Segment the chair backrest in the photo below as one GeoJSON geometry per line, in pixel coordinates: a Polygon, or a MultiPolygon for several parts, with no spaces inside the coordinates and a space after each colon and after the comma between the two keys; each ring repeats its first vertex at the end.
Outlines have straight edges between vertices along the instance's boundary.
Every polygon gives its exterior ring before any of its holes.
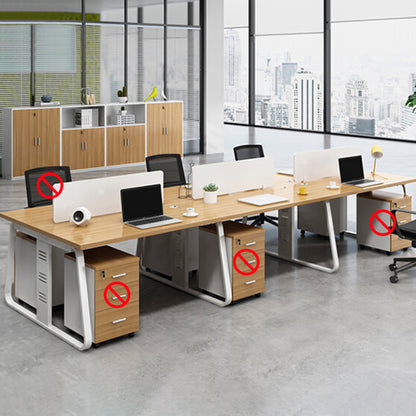
{"type": "Polygon", "coordinates": [[[161,154],[157,155],[146,157],[146,165],[147,171],[155,171],[159,170],[163,171],[164,175],[164,187],[169,187],[181,185],[185,185],[186,183],[184,171],[181,156],[180,154],[161,154]]]}
{"type": "MultiPolygon", "coordinates": [[[[47,167],[44,167],[32,169],[25,171],[25,178],[27,198],[29,208],[34,207],[48,205],[52,205],[52,199],[48,199],[41,195],[37,188],[38,181],[41,176],[46,173],[53,173],[59,176],[63,182],[71,182],[71,177],[70,168],[67,166],[51,166],[47,167]]],[[[52,186],[60,181],[58,179],[52,175],[47,175],[44,180],[39,181],[39,190],[45,195],[52,196],[52,186]]]]}
{"type": "Polygon", "coordinates": [[[234,154],[235,160],[240,160],[256,158],[264,157],[264,154],[262,145],[258,144],[250,144],[246,145],[243,145],[235,147],[234,148],[234,154]]]}

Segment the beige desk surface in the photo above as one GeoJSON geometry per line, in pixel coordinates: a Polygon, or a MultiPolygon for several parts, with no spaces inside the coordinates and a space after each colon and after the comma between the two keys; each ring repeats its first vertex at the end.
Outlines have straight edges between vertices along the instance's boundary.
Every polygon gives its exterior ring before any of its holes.
{"type": "Polygon", "coordinates": [[[342,184],[338,190],[328,190],[326,187],[331,179],[339,184],[339,178],[336,177],[307,182],[307,195],[297,195],[299,184],[294,184],[291,176],[276,174],[275,187],[262,190],[255,190],[220,196],[217,204],[204,204],[203,200],[183,199],[178,199],[177,187],[164,189],[164,208],[165,214],[182,220],[183,222],[145,230],[141,230],[123,224],[121,213],[106,215],[92,218],[91,222],[85,227],[78,227],[68,222],[55,224],[52,219],[52,206],[41,207],[0,213],[1,218],[60,241],[68,245],[82,250],[113,243],[214,223],[244,216],[254,215],[263,212],[317,202],[394,186],[416,182],[416,178],[398,175],[379,173],[387,179],[382,179],[376,176],[376,180],[382,180],[383,184],[362,188],[342,184]],[[280,196],[288,198],[286,202],[259,207],[236,201],[243,197],[258,195],[263,193],[274,193],[280,196]],[[187,207],[194,207],[199,216],[191,218],[182,216],[187,207]],[[178,208],[170,208],[174,204],[178,208]]]}

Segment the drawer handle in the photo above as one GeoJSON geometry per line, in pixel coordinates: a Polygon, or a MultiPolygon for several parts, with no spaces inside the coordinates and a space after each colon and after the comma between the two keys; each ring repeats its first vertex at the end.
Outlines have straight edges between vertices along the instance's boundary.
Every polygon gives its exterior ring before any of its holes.
{"type": "Polygon", "coordinates": [[[123,274],[113,275],[112,277],[113,279],[121,277],[126,276],[126,273],[121,273],[123,274]]]}
{"type": "Polygon", "coordinates": [[[403,220],[399,222],[401,223],[399,224],[407,222],[407,220],[403,220]]]}
{"type": "Polygon", "coordinates": [[[117,324],[123,322],[124,320],[125,322],[127,318],[123,318],[113,321],[112,322],[113,324],[117,324]]]}
{"type": "Polygon", "coordinates": [[[256,263],[258,261],[255,259],[253,260],[246,262],[250,264],[252,263],[256,263]]]}
{"type": "Polygon", "coordinates": [[[407,207],[406,205],[404,206],[400,206],[399,209],[403,209],[407,207]]]}
{"type": "Polygon", "coordinates": [[[251,243],[246,243],[245,246],[251,246],[256,244],[256,242],[249,242],[251,243]]]}
{"type": "Polygon", "coordinates": [[[125,297],[128,295],[126,294],[121,294],[123,295],[119,295],[119,297],[115,296],[111,299],[113,300],[119,300],[117,299],[125,297]]]}
{"type": "Polygon", "coordinates": [[[251,281],[245,282],[245,285],[249,285],[255,283],[256,281],[257,280],[253,280],[251,281]]]}

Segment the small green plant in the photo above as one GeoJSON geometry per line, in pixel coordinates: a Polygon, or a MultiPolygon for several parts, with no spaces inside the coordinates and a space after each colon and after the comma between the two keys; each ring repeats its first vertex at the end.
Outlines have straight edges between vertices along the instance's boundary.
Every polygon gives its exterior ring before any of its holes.
{"type": "Polygon", "coordinates": [[[127,90],[126,86],[123,86],[122,90],[118,90],[117,94],[119,98],[120,97],[127,97],[127,90]]]}
{"type": "Polygon", "coordinates": [[[121,106],[121,111],[125,111],[126,107],[125,109],[125,106],[121,106]]]}
{"type": "Polygon", "coordinates": [[[212,183],[209,184],[204,186],[203,189],[204,191],[209,192],[214,192],[218,190],[218,186],[216,184],[212,183]]]}
{"type": "MultiPolygon", "coordinates": [[[[405,106],[409,107],[413,107],[412,113],[416,111],[416,92],[412,93],[414,94],[409,95],[405,103],[405,106]]],[[[416,88],[416,85],[415,86],[416,88]]]]}

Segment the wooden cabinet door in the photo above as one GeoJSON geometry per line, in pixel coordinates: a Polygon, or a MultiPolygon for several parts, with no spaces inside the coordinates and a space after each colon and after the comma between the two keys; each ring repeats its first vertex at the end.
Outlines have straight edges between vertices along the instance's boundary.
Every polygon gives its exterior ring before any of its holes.
{"type": "Polygon", "coordinates": [[[83,130],[84,140],[84,162],[85,164],[84,168],[100,167],[104,166],[104,128],[96,128],[92,129],[87,129],[83,130]]]}
{"type": "Polygon", "coordinates": [[[35,121],[37,116],[37,110],[13,110],[13,176],[20,176],[24,175],[25,170],[31,169],[37,167],[37,156],[38,144],[36,132],[36,125],[35,121]]]}
{"type": "Polygon", "coordinates": [[[164,142],[165,142],[166,150],[162,153],[178,153],[182,155],[183,131],[183,121],[182,103],[167,103],[166,106],[166,115],[165,113],[166,121],[166,126],[165,135],[167,136],[164,142]]]}
{"type": "Polygon", "coordinates": [[[71,170],[81,169],[84,168],[85,163],[84,160],[83,141],[83,137],[81,134],[81,130],[77,129],[75,130],[67,130],[62,132],[62,161],[63,165],[69,166],[71,170]]]}
{"type": "Polygon", "coordinates": [[[124,133],[125,127],[118,126],[116,127],[107,127],[107,165],[118,165],[126,163],[125,160],[125,140],[124,133]]]}
{"type": "Polygon", "coordinates": [[[125,158],[124,163],[135,163],[144,162],[145,158],[145,126],[139,125],[141,126],[129,126],[123,127],[125,135],[125,158]]]}
{"type": "Polygon", "coordinates": [[[56,166],[60,164],[60,111],[57,107],[56,109],[50,109],[36,110],[38,116],[34,117],[36,126],[36,137],[38,137],[37,165],[38,167],[49,166],[56,166]]]}
{"type": "Polygon", "coordinates": [[[165,147],[165,140],[166,136],[163,134],[166,122],[166,105],[168,104],[162,103],[160,104],[158,103],[147,104],[147,156],[166,153],[164,149],[165,147]]]}

